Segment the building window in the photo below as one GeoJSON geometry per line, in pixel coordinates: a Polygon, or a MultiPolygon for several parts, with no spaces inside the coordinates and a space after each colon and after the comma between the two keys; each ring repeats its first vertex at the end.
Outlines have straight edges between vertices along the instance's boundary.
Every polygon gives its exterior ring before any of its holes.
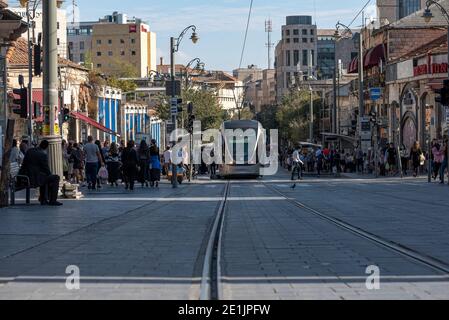
{"type": "Polygon", "coordinates": [[[136,42],[136,41],[133,37],[131,40],[132,45],[133,44],[137,43],[136,42]]]}
{"type": "Polygon", "coordinates": [[[125,51],[123,50],[121,50],[121,56],[125,56],[125,51]]]}
{"type": "Polygon", "coordinates": [[[101,64],[97,64],[97,68],[101,68],[103,66],[101,64]]]}
{"type": "Polygon", "coordinates": [[[311,29],[310,31],[310,35],[314,35],[314,29],[311,29]]]}
{"type": "Polygon", "coordinates": [[[123,44],[125,43],[124,39],[120,39],[120,43],[123,44]]]}
{"type": "Polygon", "coordinates": [[[314,42],[314,38],[310,38],[310,42],[313,43],[314,42]]]}
{"type": "Polygon", "coordinates": [[[286,66],[291,66],[291,59],[290,50],[287,50],[286,53],[286,66]]]}
{"type": "Polygon", "coordinates": [[[112,45],[112,40],[110,39],[108,39],[108,44],[111,45],[112,45]]]}
{"type": "Polygon", "coordinates": [[[102,43],[101,39],[99,39],[96,41],[97,45],[101,45],[102,43]]]}
{"type": "Polygon", "coordinates": [[[57,30],[61,29],[60,28],[60,24],[61,23],[57,22],[57,30]]]}
{"type": "Polygon", "coordinates": [[[294,38],[294,43],[299,43],[299,38],[294,38]]]}
{"type": "Polygon", "coordinates": [[[311,60],[312,58],[311,65],[314,66],[315,66],[315,50],[311,50],[311,60]]]}
{"type": "Polygon", "coordinates": [[[286,30],[286,36],[290,36],[290,30],[286,30]]]}
{"type": "Polygon", "coordinates": [[[136,55],[136,51],[132,51],[131,53],[134,57],[136,55]]]}
{"type": "Polygon", "coordinates": [[[303,67],[304,66],[308,66],[308,50],[303,50],[302,53],[303,58],[302,56],[303,67]]]}
{"type": "Polygon", "coordinates": [[[294,29],[293,32],[294,35],[299,35],[299,29],[294,29]]]}
{"type": "Polygon", "coordinates": [[[412,14],[417,11],[421,9],[421,1],[419,0],[400,0],[398,1],[399,11],[399,19],[401,19],[412,14]]]}
{"type": "Polygon", "coordinates": [[[299,50],[294,50],[294,65],[296,66],[300,63],[300,59],[299,61],[300,57],[299,50]]]}
{"type": "Polygon", "coordinates": [[[305,29],[302,30],[302,35],[307,35],[307,30],[305,29]]]}
{"type": "Polygon", "coordinates": [[[79,46],[80,46],[80,50],[84,50],[85,49],[85,45],[84,41],[80,41],[79,46]]]}
{"type": "Polygon", "coordinates": [[[85,55],[86,54],[82,53],[80,55],[80,60],[81,62],[85,62],[85,55]]]}
{"type": "Polygon", "coordinates": [[[113,56],[113,52],[111,51],[109,51],[108,54],[108,56],[113,56]]]}
{"type": "Polygon", "coordinates": [[[307,38],[302,38],[302,42],[305,43],[307,43],[307,38]]]}
{"type": "Polygon", "coordinates": [[[73,49],[73,42],[69,42],[69,49],[73,49]]]}
{"type": "Polygon", "coordinates": [[[286,43],[290,43],[291,42],[289,37],[288,39],[287,37],[286,42],[286,43]]]}
{"type": "Polygon", "coordinates": [[[57,38],[57,43],[58,47],[60,44],[60,40],[61,39],[57,38]]]}
{"type": "Polygon", "coordinates": [[[291,74],[290,72],[286,72],[286,80],[287,88],[289,88],[291,84],[291,74]]]}
{"type": "Polygon", "coordinates": [[[103,54],[101,52],[97,52],[97,56],[101,56],[103,54]]]}

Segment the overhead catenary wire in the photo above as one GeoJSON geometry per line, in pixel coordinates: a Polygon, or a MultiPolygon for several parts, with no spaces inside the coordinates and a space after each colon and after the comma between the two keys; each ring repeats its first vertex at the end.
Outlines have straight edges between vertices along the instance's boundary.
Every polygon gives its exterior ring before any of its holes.
{"type": "Polygon", "coordinates": [[[360,10],[350,23],[348,26],[349,29],[351,26],[362,13],[371,2],[371,0],[368,0],[361,10],[360,10]]]}
{"type": "Polygon", "coordinates": [[[250,1],[250,6],[248,16],[246,27],[246,28],[243,45],[240,59],[239,68],[240,69],[242,65],[244,54],[246,46],[247,39],[249,27],[251,19],[253,4],[253,0],[250,1]]]}

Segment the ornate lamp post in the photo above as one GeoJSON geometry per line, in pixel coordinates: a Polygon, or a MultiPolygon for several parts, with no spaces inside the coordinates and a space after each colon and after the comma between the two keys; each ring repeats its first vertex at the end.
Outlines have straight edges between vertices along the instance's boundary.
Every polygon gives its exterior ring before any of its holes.
{"type": "MultiPolygon", "coordinates": [[[[171,68],[171,95],[172,99],[176,97],[175,68],[175,54],[179,51],[179,47],[182,41],[184,36],[192,29],[192,33],[190,38],[194,45],[197,43],[199,39],[198,35],[196,31],[196,25],[191,25],[186,27],[177,38],[173,37],[170,38],[170,50],[171,56],[170,54],[171,68]]],[[[177,166],[174,162],[172,165],[172,182],[173,188],[177,188],[177,166]]],[[[172,123],[173,121],[175,132],[177,128],[177,117],[175,113],[172,117],[172,123]]]]}

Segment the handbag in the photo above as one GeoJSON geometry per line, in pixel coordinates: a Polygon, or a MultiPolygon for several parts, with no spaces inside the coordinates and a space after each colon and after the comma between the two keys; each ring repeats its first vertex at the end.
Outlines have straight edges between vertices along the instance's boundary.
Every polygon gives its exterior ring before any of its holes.
{"type": "Polygon", "coordinates": [[[107,180],[108,178],[108,173],[107,169],[103,166],[102,166],[99,171],[98,173],[98,177],[103,180],[107,180]]]}
{"type": "Polygon", "coordinates": [[[420,165],[423,166],[425,164],[426,158],[424,155],[425,154],[421,154],[419,158],[420,160],[420,165]]]}

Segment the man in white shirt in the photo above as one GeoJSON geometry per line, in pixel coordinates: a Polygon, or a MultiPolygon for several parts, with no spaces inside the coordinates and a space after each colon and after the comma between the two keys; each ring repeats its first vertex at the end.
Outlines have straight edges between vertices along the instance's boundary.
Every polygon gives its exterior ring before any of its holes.
{"type": "Polygon", "coordinates": [[[89,135],[88,139],[88,143],[84,147],[84,151],[86,158],[86,176],[88,184],[88,190],[95,190],[96,188],[97,174],[99,169],[98,164],[104,165],[101,155],[100,150],[97,145],[93,141],[93,137],[89,135]]]}
{"type": "Polygon", "coordinates": [[[292,175],[291,180],[294,180],[295,174],[297,171],[298,179],[301,180],[302,180],[303,170],[302,171],[304,163],[301,159],[301,152],[299,146],[297,145],[292,155],[292,160],[293,164],[292,175]]]}
{"type": "Polygon", "coordinates": [[[163,157],[164,155],[164,170],[167,175],[170,169],[171,160],[172,156],[172,151],[170,147],[171,146],[167,146],[165,151],[164,152],[163,157]]]}

